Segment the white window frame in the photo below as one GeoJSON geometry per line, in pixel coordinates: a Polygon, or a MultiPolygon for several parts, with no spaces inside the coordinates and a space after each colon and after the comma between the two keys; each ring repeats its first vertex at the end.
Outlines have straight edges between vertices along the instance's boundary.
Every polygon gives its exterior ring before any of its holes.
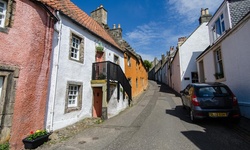
{"type": "Polygon", "coordinates": [[[127,63],[129,64],[127,64],[130,68],[131,66],[131,57],[129,56],[127,56],[128,60],[127,58],[127,63]]]}
{"type": "Polygon", "coordinates": [[[4,81],[4,76],[0,76],[0,99],[1,101],[3,87],[4,81]]]}
{"type": "Polygon", "coordinates": [[[216,51],[215,49],[215,67],[216,71],[215,69],[216,73],[220,73],[223,74],[223,78],[224,77],[223,64],[222,56],[221,49],[217,49],[216,51]]]}
{"type": "Polygon", "coordinates": [[[120,64],[119,60],[119,56],[115,55],[114,56],[114,63],[118,65],[120,64]]]}
{"type": "Polygon", "coordinates": [[[70,84],[68,88],[68,107],[77,107],[79,96],[79,89],[80,89],[79,85],[70,84]]]}
{"type": "Polygon", "coordinates": [[[214,41],[220,37],[225,31],[225,24],[224,17],[225,19],[223,12],[215,22],[212,29],[213,35],[213,37],[214,41]]]}
{"type": "Polygon", "coordinates": [[[0,17],[0,27],[4,27],[5,26],[6,12],[7,3],[5,1],[1,0],[0,1],[0,3],[4,4],[3,5],[3,9],[2,7],[3,11],[4,12],[0,12],[0,16],[3,16],[1,17],[3,18],[0,17]]]}
{"type": "Polygon", "coordinates": [[[78,60],[80,60],[80,53],[81,39],[74,35],[72,35],[71,45],[71,49],[70,54],[71,59],[78,60]]]}

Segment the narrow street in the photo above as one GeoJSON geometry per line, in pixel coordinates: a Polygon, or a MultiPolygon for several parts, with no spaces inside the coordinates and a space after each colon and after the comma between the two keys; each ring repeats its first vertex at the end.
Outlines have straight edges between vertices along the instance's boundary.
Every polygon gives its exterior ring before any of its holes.
{"type": "Polygon", "coordinates": [[[199,149],[206,150],[227,149],[234,150],[238,149],[245,150],[250,149],[250,140],[248,135],[239,131],[237,126],[224,121],[214,120],[207,120],[194,124],[190,122],[188,114],[181,106],[181,101],[172,90],[165,86],[149,80],[149,89],[140,97],[138,102],[117,116],[110,119],[100,124],[87,129],[64,142],[55,144],[49,147],[39,148],[40,149],[63,150],[141,150],[172,150],[188,149],[192,150],[199,149]]]}

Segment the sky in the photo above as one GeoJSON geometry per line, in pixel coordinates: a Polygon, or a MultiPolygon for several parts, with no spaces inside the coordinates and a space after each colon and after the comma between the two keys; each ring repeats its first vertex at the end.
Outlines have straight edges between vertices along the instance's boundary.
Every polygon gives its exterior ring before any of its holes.
{"type": "Polygon", "coordinates": [[[152,61],[156,57],[160,60],[162,54],[166,55],[167,51],[173,46],[177,47],[177,42],[179,37],[189,36],[199,25],[199,20],[201,8],[209,8],[209,13],[213,15],[223,1],[223,0],[153,0],[70,0],[90,16],[91,12],[101,5],[105,8],[108,13],[107,19],[107,23],[111,29],[113,28],[113,24],[120,24],[122,29],[122,36],[139,55],[141,55],[142,59],[152,61]]]}

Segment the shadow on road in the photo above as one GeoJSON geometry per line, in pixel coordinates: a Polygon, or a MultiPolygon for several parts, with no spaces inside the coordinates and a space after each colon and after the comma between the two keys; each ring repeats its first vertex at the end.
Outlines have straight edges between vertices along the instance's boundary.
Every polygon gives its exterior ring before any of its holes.
{"type": "Polygon", "coordinates": [[[180,119],[184,126],[187,126],[187,131],[181,131],[181,133],[200,149],[204,150],[219,149],[248,149],[250,145],[246,142],[246,138],[244,143],[241,136],[240,138],[234,131],[235,125],[225,120],[210,119],[202,120],[198,122],[195,124],[191,122],[187,110],[183,109],[182,106],[177,106],[173,109],[168,109],[166,110],[166,114],[174,116],[180,119]]]}

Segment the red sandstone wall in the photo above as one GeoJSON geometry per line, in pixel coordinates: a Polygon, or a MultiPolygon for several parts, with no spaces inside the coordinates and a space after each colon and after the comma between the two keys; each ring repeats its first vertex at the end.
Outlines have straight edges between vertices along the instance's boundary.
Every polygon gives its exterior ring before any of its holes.
{"type": "Polygon", "coordinates": [[[28,0],[16,0],[16,7],[13,27],[9,29],[9,33],[0,32],[0,64],[12,66],[18,66],[20,70],[19,78],[17,82],[14,110],[12,125],[10,142],[12,149],[20,149],[23,147],[22,140],[30,131],[44,128],[44,123],[46,111],[46,105],[47,91],[50,67],[50,60],[53,29],[53,23],[43,8],[36,4],[28,0]]]}

